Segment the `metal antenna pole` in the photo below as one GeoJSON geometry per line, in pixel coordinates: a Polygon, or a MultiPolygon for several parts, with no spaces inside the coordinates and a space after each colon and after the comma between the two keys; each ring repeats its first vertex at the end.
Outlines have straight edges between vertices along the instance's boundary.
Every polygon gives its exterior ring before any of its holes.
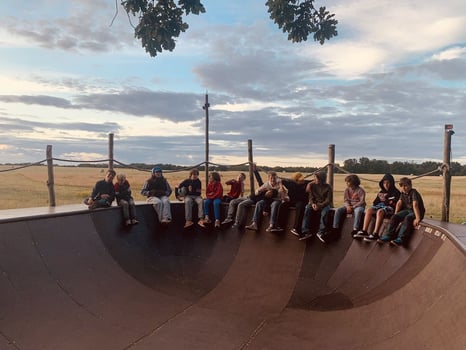
{"type": "Polygon", "coordinates": [[[203,107],[205,111],[205,178],[205,186],[207,187],[208,182],[209,178],[209,113],[208,109],[210,105],[208,101],[208,95],[206,92],[205,99],[205,103],[203,107]]]}

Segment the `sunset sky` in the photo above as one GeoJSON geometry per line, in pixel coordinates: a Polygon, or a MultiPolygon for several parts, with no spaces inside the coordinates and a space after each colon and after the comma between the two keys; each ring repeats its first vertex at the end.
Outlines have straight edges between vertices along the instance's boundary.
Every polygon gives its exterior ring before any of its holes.
{"type": "Polygon", "coordinates": [[[322,46],[311,39],[302,43],[291,43],[269,18],[264,1],[240,0],[203,0],[207,12],[199,16],[191,15],[186,19],[191,28],[178,39],[176,49],[151,58],[134,37],[132,26],[119,1],[101,0],[19,0],[0,3],[0,163],[36,162],[44,159],[46,146],[52,144],[54,157],[78,160],[107,159],[109,133],[115,134],[115,159],[124,163],[167,163],[189,165],[204,161],[205,114],[202,108],[207,91],[210,104],[210,161],[222,164],[237,164],[247,161],[247,139],[253,139],[254,159],[260,165],[281,165],[324,166],[327,162],[328,144],[335,144],[337,162],[364,157],[394,161],[441,161],[443,156],[444,124],[454,124],[455,134],[452,138],[452,161],[466,164],[466,2],[462,0],[447,0],[441,3],[424,1],[322,0],[316,3],[337,15],[339,35],[322,46]]]}

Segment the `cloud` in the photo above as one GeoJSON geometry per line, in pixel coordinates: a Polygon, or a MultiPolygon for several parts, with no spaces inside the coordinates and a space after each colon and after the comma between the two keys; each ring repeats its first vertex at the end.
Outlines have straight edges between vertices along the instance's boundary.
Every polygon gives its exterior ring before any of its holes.
{"type": "Polygon", "coordinates": [[[35,13],[27,18],[19,18],[15,16],[6,17],[3,25],[3,30],[7,30],[12,36],[21,40],[25,44],[29,42],[43,48],[86,53],[91,52],[100,53],[119,50],[135,45],[130,24],[126,21],[126,26],[120,21],[116,21],[114,25],[110,27],[111,20],[115,13],[115,9],[108,3],[105,7],[104,2],[97,1],[93,2],[80,1],[79,6],[70,6],[58,3],[53,4],[29,3],[30,14],[35,13]],[[49,6],[55,6],[60,15],[51,15],[49,6]]]}
{"type": "Polygon", "coordinates": [[[54,106],[60,108],[69,108],[71,105],[69,101],[65,99],[51,96],[20,96],[7,95],[0,96],[0,102],[14,103],[35,104],[46,106],[54,106]]]}
{"type": "Polygon", "coordinates": [[[409,161],[438,160],[442,159],[443,125],[452,122],[458,132],[453,137],[453,156],[464,160],[466,152],[460,136],[466,125],[463,115],[466,106],[464,85],[466,76],[464,0],[448,0],[448,6],[436,6],[419,1],[405,3],[331,0],[327,6],[339,19],[339,36],[322,46],[311,41],[294,44],[268,19],[265,6],[257,4],[229,16],[228,10],[250,4],[245,2],[215,3],[207,8],[207,15],[189,18],[191,28],[178,39],[176,51],[164,53],[155,59],[148,57],[134,37],[126,16],[120,11],[113,25],[108,27],[116,11],[111,2],[83,0],[71,3],[50,0],[46,6],[40,1],[32,3],[27,11],[8,12],[0,30],[11,30],[8,38],[2,40],[0,99],[0,120],[2,143],[9,148],[0,154],[0,162],[10,159],[26,159],[33,161],[44,158],[44,145],[52,143],[56,156],[90,159],[106,155],[108,133],[115,134],[115,158],[123,162],[194,164],[204,161],[205,93],[209,94],[210,161],[237,164],[247,160],[247,139],[253,140],[254,158],[263,164],[324,165],[329,144],[335,144],[338,162],[363,156],[377,159],[409,161]]]}
{"type": "Polygon", "coordinates": [[[466,47],[461,47],[457,46],[455,47],[449,48],[433,55],[432,60],[442,61],[446,61],[455,59],[466,58],[466,47]]]}

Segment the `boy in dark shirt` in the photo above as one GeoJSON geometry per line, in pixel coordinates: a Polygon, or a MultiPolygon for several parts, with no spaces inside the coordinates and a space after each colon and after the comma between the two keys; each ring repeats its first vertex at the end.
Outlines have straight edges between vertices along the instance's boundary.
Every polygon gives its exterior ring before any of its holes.
{"type": "Polygon", "coordinates": [[[392,217],[385,233],[377,242],[382,243],[390,242],[392,244],[397,246],[406,244],[413,232],[415,227],[418,226],[424,217],[425,209],[422,197],[418,191],[412,187],[411,179],[404,177],[399,180],[399,185],[401,189],[401,195],[396,205],[395,213],[392,217]],[[400,223],[402,223],[400,227],[397,236],[396,229],[400,223]]]}
{"type": "Polygon", "coordinates": [[[193,217],[193,205],[194,201],[197,205],[198,211],[198,219],[200,220],[204,217],[203,204],[203,200],[201,196],[202,190],[202,186],[201,182],[199,178],[199,173],[198,169],[192,169],[189,174],[189,178],[180,183],[178,187],[175,188],[176,197],[181,201],[184,196],[185,208],[185,223],[184,228],[188,228],[194,226],[193,217]]]}
{"type": "Polygon", "coordinates": [[[84,203],[87,204],[89,209],[104,208],[110,207],[115,198],[115,193],[114,189],[113,180],[116,174],[115,170],[109,169],[106,173],[105,178],[97,182],[94,187],[92,193],[90,197],[85,199],[84,203]]]}

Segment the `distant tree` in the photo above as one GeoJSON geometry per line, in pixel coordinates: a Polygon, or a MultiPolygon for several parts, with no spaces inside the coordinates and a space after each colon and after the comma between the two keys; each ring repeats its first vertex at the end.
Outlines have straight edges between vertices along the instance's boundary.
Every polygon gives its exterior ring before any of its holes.
{"type": "Polygon", "coordinates": [[[454,176],[462,176],[466,175],[466,166],[464,166],[457,162],[451,162],[451,175],[454,176]]]}
{"type": "MultiPolygon", "coordinates": [[[[172,51],[176,45],[176,38],[190,27],[183,18],[190,14],[198,15],[206,12],[204,5],[198,0],[178,0],[176,5],[175,0],[121,0],[121,4],[129,15],[137,16],[140,22],[134,27],[135,37],[141,40],[142,45],[150,56],[154,57],[165,50],[172,51]]],[[[288,40],[295,42],[306,41],[309,35],[313,34],[313,39],[321,44],[338,34],[336,27],[338,21],[323,6],[318,9],[314,7],[314,0],[268,0],[266,4],[270,17],[284,33],[288,33],[288,40]]]]}
{"type": "Polygon", "coordinates": [[[358,173],[359,171],[359,164],[357,160],[355,159],[347,159],[346,161],[345,159],[343,166],[346,171],[354,173],[358,173]]]}
{"type": "Polygon", "coordinates": [[[382,174],[390,172],[390,166],[388,162],[384,160],[375,160],[375,158],[372,162],[371,169],[371,173],[378,174],[382,174]]]}

